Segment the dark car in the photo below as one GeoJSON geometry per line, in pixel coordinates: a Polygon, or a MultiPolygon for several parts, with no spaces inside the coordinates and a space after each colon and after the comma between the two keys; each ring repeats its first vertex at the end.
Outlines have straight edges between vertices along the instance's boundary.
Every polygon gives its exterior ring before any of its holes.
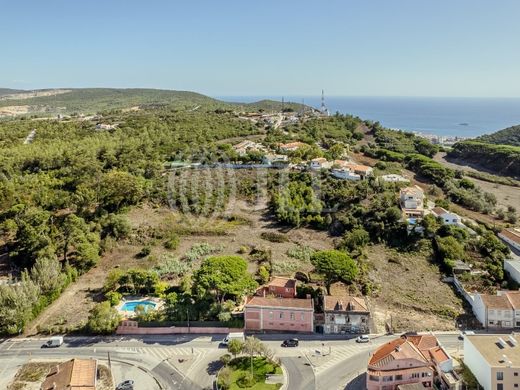
{"type": "Polygon", "coordinates": [[[125,380],[125,381],[120,383],[116,388],[116,390],[133,390],[134,388],[134,381],[132,380],[125,380]]]}
{"type": "Polygon", "coordinates": [[[288,339],[283,341],[281,345],[283,347],[297,347],[299,344],[299,340],[295,338],[291,338],[293,339],[288,339]]]}

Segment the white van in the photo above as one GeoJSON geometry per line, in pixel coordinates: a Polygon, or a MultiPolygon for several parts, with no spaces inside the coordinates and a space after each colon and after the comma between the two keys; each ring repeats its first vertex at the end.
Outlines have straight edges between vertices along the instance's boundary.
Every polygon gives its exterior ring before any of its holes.
{"type": "Polygon", "coordinates": [[[231,340],[235,339],[239,340],[243,342],[245,341],[245,336],[243,332],[231,332],[233,333],[229,333],[222,341],[221,344],[225,346],[227,346],[231,340]]]}
{"type": "Polygon", "coordinates": [[[52,348],[59,347],[63,344],[64,340],[63,341],[63,336],[53,336],[55,337],[51,337],[46,343],[42,345],[42,348],[52,348]]]}

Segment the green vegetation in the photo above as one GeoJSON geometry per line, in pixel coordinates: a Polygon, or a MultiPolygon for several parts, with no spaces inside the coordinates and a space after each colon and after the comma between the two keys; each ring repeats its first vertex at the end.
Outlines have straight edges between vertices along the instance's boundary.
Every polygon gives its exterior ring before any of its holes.
{"type": "Polygon", "coordinates": [[[254,336],[250,336],[243,342],[236,340],[232,340],[228,347],[228,351],[236,357],[231,360],[224,358],[223,361],[225,365],[220,371],[218,375],[218,382],[219,388],[231,390],[245,389],[264,390],[272,390],[281,388],[281,384],[265,384],[267,374],[276,374],[281,375],[282,371],[279,365],[274,362],[272,356],[272,352],[254,336]],[[235,356],[242,353],[249,356],[237,357],[235,356]]]}
{"type": "Polygon", "coordinates": [[[496,132],[492,134],[484,135],[477,138],[477,141],[487,143],[503,145],[520,146],[520,125],[516,125],[496,132]]]}
{"type": "Polygon", "coordinates": [[[106,301],[96,305],[92,310],[87,323],[87,329],[91,332],[95,334],[110,334],[114,332],[118,325],[120,320],[120,316],[116,309],[112,307],[108,301],[106,301]]]}
{"type": "Polygon", "coordinates": [[[452,150],[448,155],[477,165],[487,170],[503,175],[515,177],[520,177],[520,146],[500,145],[491,144],[477,141],[463,141],[454,145],[452,150]]]}
{"type": "Polygon", "coordinates": [[[319,251],[312,255],[311,261],[318,273],[323,274],[326,289],[328,294],[330,294],[330,288],[333,283],[339,281],[349,284],[357,277],[359,271],[356,263],[346,253],[336,250],[328,250],[324,251],[319,251]]]}

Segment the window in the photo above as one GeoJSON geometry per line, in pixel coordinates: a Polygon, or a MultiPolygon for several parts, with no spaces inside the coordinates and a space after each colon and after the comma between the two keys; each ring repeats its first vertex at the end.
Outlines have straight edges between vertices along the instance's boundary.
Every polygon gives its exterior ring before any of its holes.
{"type": "Polygon", "coordinates": [[[274,317],[273,313],[271,310],[269,313],[269,319],[271,319],[271,321],[274,317]]]}
{"type": "Polygon", "coordinates": [[[503,372],[498,372],[497,370],[496,375],[496,379],[499,380],[503,380],[503,372]]]}
{"type": "Polygon", "coordinates": [[[418,378],[420,377],[420,373],[412,373],[411,378],[418,378]]]}
{"type": "Polygon", "coordinates": [[[395,375],[395,380],[402,380],[403,378],[403,376],[401,375],[395,375]]]}
{"type": "Polygon", "coordinates": [[[279,318],[282,319],[284,318],[284,313],[282,312],[279,313],[279,318]]]}
{"type": "Polygon", "coordinates": [[[370,375],[369,374],[369,379],[370,381],[374,381],[379,382],[379,378],[378,376],[370,375]]]}
{"type": "Polygon", "coordinates": [[[518,376],[518,372],[514,372],[514,376],[518,376]]]}
{"type": "Polygon", "coordinates": [[[514,384],[514,388],[518,388],[519,387],[518,384],[514,384]]]}
{"type": "Polygon", "coordinates": [[[304,321],[305,319],[305,314],[303,313],[301,313],[301,320],[304,321]]]}
{"type": "Polygon", "coordinates": [[[295,315],[292,311],[290,314],[290,320],[295,320],[295,315]]]}
{"type": "Polygon", "coordinates": [[[499,390],[504,390],[504,388],[502,383],[498,383],[496,389],[499,390]]]}
{"type": "Polygon", "coordinates": [[[393,381],[393,376],[383,376],[383,382],[388,382],[393,381]]]}

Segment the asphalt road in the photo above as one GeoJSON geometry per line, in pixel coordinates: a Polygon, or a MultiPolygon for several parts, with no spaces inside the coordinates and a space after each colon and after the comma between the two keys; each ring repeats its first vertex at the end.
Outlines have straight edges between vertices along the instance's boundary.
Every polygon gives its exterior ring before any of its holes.
{"type": "MultiPolygon", "coordinates": [[[[210,367],[220,355],[226,353],[226,349],[218,347],[223,336],[175,335],[176,336],[116,337],[65,337],[65,343],[60,348],[48,349],[40,348],[45,339],[11,339],[0,342],[0,367],[17,366],[31,359],[69,359],[75,357],[92,357],[106,360],[109,354],[113,361],[123,362],[147,373],[156,380],[158,389],[176,389],[199,390],[205,388],[212,374],[210,367]],[[190,350],[192,348],[201,352],[196,365],[192,370],[180,370],[167,363],[167,359],[161,359],[153,355],[160,351],[190,350]]],[[[356,384],[363,380],[360,376],[365,372],[369,353],[380,345],[398,336],[381,336],[372,339],[369,345],[358,345],[353,338],[347,339],[343,336],[296,335],[261,335],[257,336],[280,358],[287,374],[288,390],[343,389],[350,383],[349,389],[355,389],[356,384]],[[314,366],[308,355],[308,351],[320,350],[331,351],[331,362],[320,367],[314,366]],[[294,336],[301,340],[298,348],[280,348],[281,340],[294,336]]],[[[448,334],[439,333],[437,336],[440,343],[450,350],[462,349],[462,343],[454,333],[448,334]]]]}

